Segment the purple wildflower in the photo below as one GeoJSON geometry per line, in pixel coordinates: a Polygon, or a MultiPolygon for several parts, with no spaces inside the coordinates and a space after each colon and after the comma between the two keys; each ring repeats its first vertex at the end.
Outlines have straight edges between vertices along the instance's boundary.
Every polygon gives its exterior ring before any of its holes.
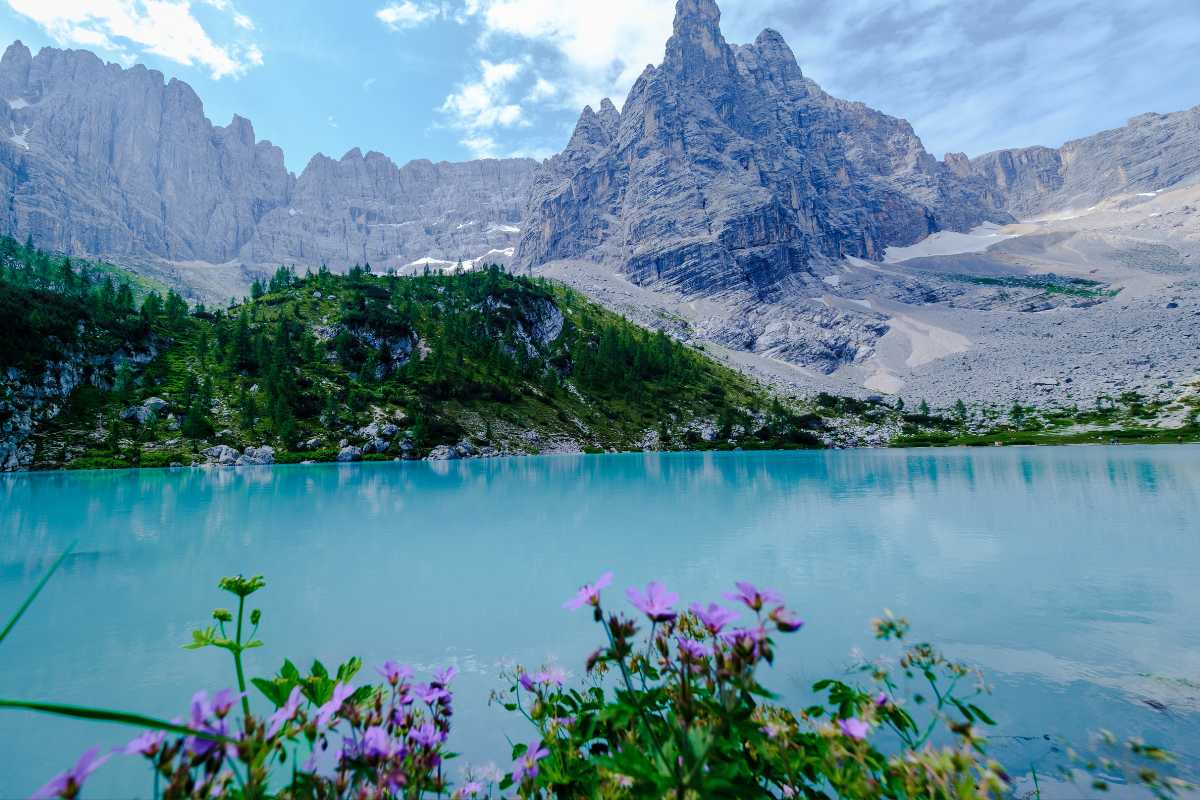
{"type": "Polygon", "coordinates": [[[317,715],[317,724],[319,728],[327,727],[335,716],[339,713],[342,707],[355,691],[353,687],[345,683],[339,683],[334,688],[331,700],[319,707],[317,715]]]}
{"type": "Polygon", "coordinates": [[[393,752],[393,744],[387,733],[382,727],[372,726],[366,730],[363,736],[361,751],[364,757],[370,759],[385,759],[391,756],[393,752]]]}
{"type": "Polygon", "coordinates": [[[150,758],[156,755],[164,740],[166,735],[164,731],[146,731],[128,743],[120,752],[126,755],[139,754],[150,758]]]}
{"type": "Polygon", "coordinates": [[[108,760],[110,755],[100,755],[100,748],[92,748],[85,752],[79,759],[74,767],[58,775],[34,794],[31,800],[45,800],[58,797],[76,797],[88,777],[108,760]]]}
{"type": "Polygon", "coordinates": [[[774,722],[769,722],[762,728],[762,732],[769,738],[774,740],[786,732],[784,726],[774,722]]]}
{"type": "Polygon", "coordinates": [[[383,676],[388,683],[394,687],[403,681],[406,681],[412,677],[414,673],[411,667],[399,664],[393,660],[388,660],[378,668],[378,672],[383,676]]]}
{"type": "Polygon", "coordinates": [[[697,662],[701,661],[709,655],[709,651],[707,647],[699,642],[679,636],[677,636],[678,649],[682,659],[686,661],[697,662]]]}
{"type": "Polygon", "coordinates": [[[534,692],[536,689],[536,684],[532,676],[528,673],[522,672],[518,679],[520,686],[529,692],[534,692]]]}
{"type": "Polygon", "coordinates": [[[868,724],[857,718],[846,719],[838,720],[838,724],[843,734],[852,739],[858,741],[864,740],[869,732],[869,728],[868,724]]]}
{"type": "Polygon", "coordinates": [[[793,615],[792,613],[782,606],[778,606],[770,613],[769,617],[776,625],[781,632],[790,633],[797,631],[804,625],[803,621],[793,615]]]}
{"type": "Polygon", "coordinates": [[[560,667],[554,666],[541,671],[534,675],[533,679],[536,683],[546,685],[553,684],[562,687],[566,680],[566,673],[564,669],[560,667]]]}
{"type": "Polygon", "coordinates": [[[419,727],[411,731],[408,734],[410,740],[421,746],[431,749],[441,744],[446,738],[444,733],[439,730],[430,722],[426,722],[419,727]]]}
{"type": "Polygon", "coordinates": [[[755,628],[741,628],[732,630],[722,634],[720,638],[727,644],[736,649],[741,649],[754,654],[758,654],[759,646],[766,638],[766,631],[761,627],[755,628]]]}
{"type": "Polygon", "coordinates": [[[709,632],[714,635],[718,634],[727,625],[737,618],[740,614],[715,603],[710,603],[706,609],[699,604],[694,603],[690,608],[709,632]]]}
{"type": "Polygon", "coordinates": [[[532,743],[526,752],[514,765],[514,782],[523,783],[527,780],[532,781],[538,776],[539,772],[538,762],[549,755],[549,751],[539,743],[532,743]]]}
{"type": "Polygon", "coordinates": [[[885,692],[881,692],[874,698],[875,705],[878,707],[883,707],[888,705],[891,701],[889,696],[885,692]]]}
{"type": "Polygon", "coordinates": [[[631,603],[651,620],[655,622],[666,622],[676,619],[677,613],[672,606],[679,600],[679,594],[668,591],[661,583],[651,581],[647,586],[644,594],[633,587],[627,590],[627,595],[631,603]]]}
{"type": "Polygon", "coordinates": [[[214,696],[211,702],[212,713],[218,718],[224,718],[232,709],[234,705],[240,698],[241,694],[227,688],[220,691],[214,696]]]}
{"type": "Polygon", "coordinates": [[[299,686],[295,686],[292,690],[285,704],[274,713],[269,719],[268,738],[274,738],[283,726],[295,718],[303,699],[302,692],[299,686]]]}
{"type": "Polygon", "coordinates": [[[453,796],[454,800],[464,800],[465,798],[478,797],[484,790],[482,784],[476,781],[470,781],[458,789],[453,796]]]}
{"type": "Polygon", "coordinates": [[[434,674],[434,679],[430,684],[438,686],[443,688],[449,685],[459,673],[458,667],[449,666],[441,670],[434,674]]]}
{"type": "Polygon", "coordinates": [[[735,601],[744,603],[747,607],[756,612],[760,611],[767,603],[783,604],[783,598],[776,592],[769,590],[761,590],[747,582],[736,582],[738,592],[725,594],[726,598],[735,601]]]}
{"type": "Polygon", "coordinates": [[[594,584],[586,584],[571,598],[563,604],[563,608],[570,610],[577,610],[585,605],[597,606],[599,602],[599,592],[611,584],[613,577],[612,571],[604,573],[594,584]]]}
{"type": "Polygon", "coordinates": [[[419,684],[412,687],[412,693],[426,704],[431,706],[440,700],[451,695],[443,688],[434,684],[425,685],[419,684]]]}

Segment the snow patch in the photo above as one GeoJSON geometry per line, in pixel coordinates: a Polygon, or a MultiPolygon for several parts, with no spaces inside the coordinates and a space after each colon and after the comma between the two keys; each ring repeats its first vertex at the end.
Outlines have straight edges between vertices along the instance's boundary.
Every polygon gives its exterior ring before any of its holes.
{"type": "Polygon", "coordinates": [[[32,148],[28,142],[27,137],[31,130],[27,125],[19,135],[16,131],[15,126],[10,126],[11,134],[8,138],[10,142],[28,151],[32,148]]]}
{"type": "Polygon", "coordinates": [[[294,217],[302,213],[297,210],[293,208],[288,208],[288,214],[290,217],[294,217]]]}
{"type": "Polygon", "coordinates": [[[486,232],[491,233],[499,232],[500,233],[513,234],[520,233],[521,229],[519,227],[505,224],[501,224],[497,225],[493,225],[488,228],[486,232]]]}
{"type": "Polygon", "coordinates": [[[11,108],[15,110],[20,110],[29,107],[30,104],[24,99],[19,97],[17,98],[7,99],[6,101],[11,108]]]}
{"type": "Polygon", "coordinates": [[[841,277],[837,275],[830,275],[822,278],[823,282],[824,282],[831,286],[836,288],[840,287],[841,277]]]}

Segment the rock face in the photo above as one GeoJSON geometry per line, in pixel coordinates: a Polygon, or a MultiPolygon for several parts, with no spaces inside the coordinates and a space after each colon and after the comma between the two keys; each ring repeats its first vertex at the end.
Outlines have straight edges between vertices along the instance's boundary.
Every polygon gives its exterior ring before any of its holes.
{"type": "Polygon", "coordinates": [[[710,294],[743,288],[766,293],[790,276],[807,271],[814,259],[854,256],[878,260],[888,245],[912,244],[941,229],[964,231],[982,222],[1011,219],[988,195],[992,188],[976,175],[959,175],[927,153],[907,122],[830,96],[804,75],[781,35],[767,29],[749,46],[729,46],[720,32],[720,12],[714,0],[678,0],[673,33],[662,66],[648,68],[636,82],[621,113],[607,100],[598,112],[585,108],[568,148],[538,171],[517,255],[520,265],[535,266],[562,258],[617,262],[637,284],[675,286],[686,293],[710,294]]]}
{"type": "Polygon", "coordinates": [[[22,239],[31,234],[39,246],[78,255],[185,262],[316,265],[324,262],[336,269],[365,261],[381,267],[401,267],[422,258],[469,259],[513,246],[536,162],[529,160],[488,160],[457,164],[418,161],[399,167],[382,154],[351,151],[337,161],[318,154],[298,178],[285,169],[283,152],[268,141],[257,141],[251,122],[236,115],[227,127],[212,125],[192,87],[139,65],[126,70],[86,52],[45,48],[35,56],[18,41],[0,58],[0,186],[9,200],[0,210],[0,228],[22,239]]]}
{"type": "Polygon", "coordinates": [[[1025,219],[1050,212],[1084,210],[1115,194],[1160,192],[1200,173],[1200,105],[1189,110],[1168,114],[1145,114],[1134,118],[1124,127],[1070,142],[1058,149],[1035,147],[997,151],[969,160],[961,155],[947,157],[947,162],[961,178],[985,180],[993,190],[989,195],[998,208],[1025,219]]]}

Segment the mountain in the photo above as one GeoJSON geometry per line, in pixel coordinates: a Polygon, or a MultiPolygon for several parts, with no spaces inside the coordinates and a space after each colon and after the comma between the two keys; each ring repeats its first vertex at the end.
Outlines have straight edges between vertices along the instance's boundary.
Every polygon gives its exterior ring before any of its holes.
{"type": "Polygon", "coordinates": [[[1168,114],[1147,113],[1131,119],[1126,126],[1067,143],[1060,148],[1034,147],[996,151],[971,160],[959,153],[946,158],[955,173],[965,179],[984,179],[992,189],[989,196],[997,201],[997,208],[1023,219],[1048,213],[1087,209],[1116,194],[1158,193],[1200,174],[1200,105],[1192,109],[1168,114]]]}
{"type": "Polygon", "coordinates": [[[535,163],[531,159],[487,160],[456,164],[418,161],[399,167],[382,154],[352,150],[338,161],[318,154],[298,177],[285,170],[283,152],[269,142],[257,140],[251,121],[236,115],[227,127],[212,125],[192,87],[139,65],[128,69],[105,63],[89,52],[45,48],[35,56],[18,41],[0,58],[0,188],[9,200],[0,211],[0,228],[22,239],[31,235],[40,246],[71,254],[119,258],[123,261],[262,265],[327,263],[341,269],[360,262],[399,268],[424,257],[454,261],[513,246],[535,163]]]}
{"type": "Polygon", "coordinates": [[[994,188],[978,176],[958,174],[928,154],[907,122],[831,96],[805,76],[780,34],[767,29],[751,45],[729,46],[720,31],[720,12],[714,0],[680,0],[663,65],[647,68],[633,87],[621,113],[606,100],[599,113],[586,108],[565,151],[538,171],[517,255],[518,263],[533,266],[560,259],[588,259],[618,264],[636,284],[674,286],[688,293],[709,294],[743,288],[768,294],[786,278],[808,271],[815,260],[854,257],[879,260],[888,246],[913,244],[940,230],[964,231],[982,223],[1012,221],[989,194],[994,188]]]}

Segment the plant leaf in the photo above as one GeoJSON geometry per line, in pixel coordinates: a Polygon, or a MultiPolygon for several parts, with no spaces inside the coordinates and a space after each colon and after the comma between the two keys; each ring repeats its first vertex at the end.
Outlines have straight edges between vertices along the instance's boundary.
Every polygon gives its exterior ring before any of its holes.
{"type": "Polygon", "coordinates": [[[195,730],[183,725],[132,713],[53,703],[0,699],[0,708],[21,709],[58,716],[119,724],[186,735],[217,742],[236,744],[235,740],[209,732],[195,730]]]}
{"type": "Polygon", "coordinates": [[[4,640],[33,602],[50,579],[74,549],[78,542],[72,542],[56,560],[49,570],[40,580],[13,615],[0,633],[0,644],[4,640]]]}

